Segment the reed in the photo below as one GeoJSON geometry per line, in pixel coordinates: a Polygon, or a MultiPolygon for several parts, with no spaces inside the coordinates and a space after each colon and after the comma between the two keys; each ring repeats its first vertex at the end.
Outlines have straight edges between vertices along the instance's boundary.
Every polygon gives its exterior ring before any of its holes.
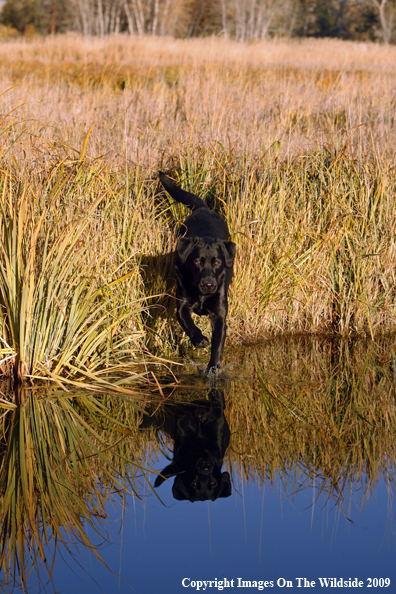
{"type": "Polygon", "coordinates": [[[230,296],[228,344],[255,344],[277,334],[315,333],[375,337],[395,330],[395,254],[393,94],[394,48],[329,41],[284,42],[276,41],[244,46],[223,40],[187,41],[115,38],[96,40],[62,37],[53,39],[0,43],[0,70],[3,149],[1,153],[2,231],[7,240],[2,247],[2,291],[3,373],[17,377],[73,376],[148,358],[148,351],[165,358],[188,346],[174,318],[174,279],[171,258],[176,228],[187,212],[173,205],[158,186],[157,169],[164,169],[184,187],[199,194],[226,217],[237,251],[235,277],[230,296]]]}
{"type": "Polygon", "coordinates": [[[6,165],[2,172],[0,207],[1,218],[0,279],[1,337],[4,357],[1,363],[3,374],[19,381],[27,377],[54,376],[66,371],[73,374],[73,370],[83,375],[89,369],[92,374],[98,366],[108,366],[111,350],[128,349],[129,344],[135,347],[139,334],[137,326],[130,333],[129,339],[115,337],[116,330],[123,320],[139,316],[141,310],[125,312],[121,305],[115,303],[110,290],[105,286],[99,290],[95,280],[104,255],[95,251],[88,227],[95,228],[99,210],[107,191],[105,181],[98,171],[91,170],[81,177],[81,171],[78,165],[64,176],[64,171],[51,170],[45,180],[30,175],[26,169],[18,171],[6,165]],[[69,208],[67,214],[57,200],[57,192],[67,185],[65,200],[76,192],[83,191],[90,195],[83,217],[78,208],[69,208]],[[97,196],[92,186],[100,187],[97,196]]]}

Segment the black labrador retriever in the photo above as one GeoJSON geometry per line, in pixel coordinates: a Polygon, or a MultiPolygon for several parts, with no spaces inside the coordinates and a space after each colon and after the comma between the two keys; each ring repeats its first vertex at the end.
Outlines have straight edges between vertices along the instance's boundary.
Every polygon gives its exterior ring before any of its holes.
{"type": "Polygon", "coordinates": [[[192,313],[209,316],[212,328],[211,355],[206,371],[209,374],[217,374],[219,370],[226,336],[226,319],[228,308],[227,295],[233,272],[233,265],[236,248],[235,244],[229,240],[230,235],[227,224],[219,214],[211,210],[198,196],[180,189],[161,171],[159,177],[163,186],[173,199],[189,207],[192,211],[179,230],[175,253],[175,266],[177,278],[177,319],[195,347],[202,348],[208,346],[209,342],[192,320],[192,313]]]}
{"type": "Polygon", "coordinates": [[[172,492],[175,499],[180,500],[199,501],[214,500],[231,495],[231,485],[229,473],[221,471],[224,456],[230,440],[230,430],[224,415],[225,403],[223,391],[213,388],[209,394],[209,401],[199,400],[194,401],[190,404],[178,404],[173,411],[173,421],[168,432],[174,440],[173,461],[161,471],[161,475],[156,478],[154,486],[159,487],[167,477],[175,476],[172,492]]]}

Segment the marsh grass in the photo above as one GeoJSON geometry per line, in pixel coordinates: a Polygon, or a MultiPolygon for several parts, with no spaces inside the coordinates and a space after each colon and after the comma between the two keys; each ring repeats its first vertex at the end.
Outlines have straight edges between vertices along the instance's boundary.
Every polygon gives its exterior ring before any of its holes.
{"type": "Polygon", "coordinates": [[[126,253],[128,238],[136,221],[124,222],[123,213],[126,205],[121,197],[115,205],[114,194],[126,191],[111,184],[111,176],[102,164],[84,164],[84,145],[79,160],[56,160],[48,168],[37,170],[37,163],[31,168],[5,163],[1,175],[0,220],[2,239],[0,251],[1,372],[16,381],[40,379],[52,379],[72,382],[72,378],[84,383],[98,377],[97,373],[105,368],[108,376],[114,366],[135,364],[135,376],[141,383],[143,374],[136,371],[138,365],[150,358],[142,339],[145,335],[141,314],[148,301],[138,294],[140,281],[137,263],[131,263],[131,256],[126,253]],[[127,291],[119,292],[117,286],[132,278],[127,291]],[[106,274],[115,259],[116,263],[109,278],[106,274]],[[118,236],[122,245],[115,245],[118,236]]]}
{"type": "Polygon", "coordinates": [[[228,345],[257,343],[277,334],[311,333],[377,337],[395,328],[394,103],[394,47],[325,41],[273,42],[244,45],[214,39],[185,41],[115,38],[96,40],[62,37],[53,39],[0,43],[0,69],[2,126],[1,179],[4,243],[2,247],[3,291],[2,320],[4,373],[18,377],[81,376],[128,362],[148,361],[148,351],[164,358],[184,351],[188,344],[174,319],[174,276],[171,257],[177,226],[188,213],[169,200],[157,182],[158,169],[166,170],[183,187],[199,194],[225,217],[238,248],[234,280],[230,293],[228,345]],[[10,255],[14,244],[19,246],[18,282],[12,267],[17,265],[10,255]]]}
{"type": "Polygon", "coordinates": [[[375,45],[324,40],[282,41],[243,44],[214,39],[184,41],[150,37],[138,39],[122,37],[89,40],[70,36],[42,40],[0,43],[0,78],[4,91],[16,82],[20,84],[2,98],[2,112],[27,123],[34,134],[79,149],[91,124],[97,122],[90,141],[89,154],[95,157],[102,153],[113,162],[123,165],[128,162],[145,169],[155,170],[161,158],[199,146],[210,152],[210,145],[218,142],[240,156],[261,156],[273,146],[283,157],[314,149],[327,142],[337,145],[341,132],[358,130],[353,144],[358,155],[374,150],[393,158],[395,48],[375,45]]]}

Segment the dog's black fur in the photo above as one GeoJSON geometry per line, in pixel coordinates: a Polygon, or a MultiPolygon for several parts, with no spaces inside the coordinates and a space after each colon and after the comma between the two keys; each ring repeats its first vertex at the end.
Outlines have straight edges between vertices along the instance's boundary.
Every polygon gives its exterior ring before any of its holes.
{"type": "Polygon", "coordinates": [[[224,415],[225,403],[223,391],[213,388],[209,394],[209,401],[198,400],[191,403],[179,404],[174,410],[173,422],[168,431],[170,435],[174,440],[173,461],[161,471],[161,475],[156,478],[154,486],[159,487],[167,477],[175,476],[172,492],[175,499],[180,500],[198,501],[215,500],[221,497],[227,497],[231,495],[231,485],[229,473],[221,471],[224,456],[230,440],[230,430],[224,415]]]}
{"type": "Polygon", "coordinates": [[[192,320],[192,313],[209,316],[212,328],[211,357],[206,370],[208,374],[215,374],[219,371],[226,335],[226,319],[228,308],[227,295],[233,272],[233,265],[236,248],[235,244],[229,240],[230,234],[225,220],[217,213],[211,210],[198,196],[180,189],[164,174],[160,172],[159,176],[162,184],[173,199],[191,208],[193,212],[189,215],[180,229],[175,252],[175,266],[177,278],[177,319],[195,347],[202,348],[208,346],[209,342],[192,320]]]}

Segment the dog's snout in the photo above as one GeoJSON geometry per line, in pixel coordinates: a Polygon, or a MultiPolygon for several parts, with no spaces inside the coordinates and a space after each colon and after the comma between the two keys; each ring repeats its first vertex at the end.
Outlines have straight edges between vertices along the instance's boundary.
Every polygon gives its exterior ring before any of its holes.
{"type": "Polygon", "coordinates": [[[204,458],[197,461],[197,469],[199,473],[206,474],[210,473],[213,471],[214,465],[213,461],[209,458],[204,458]]]}
{"type": "Polygon", "coordinates": [[[205,278],[201,280],[200,285],[200,289],[203,293],[207,293],[209,294],[215,292],[217,289],[217,284],[215,280],[211,278],[205,278]]]}

